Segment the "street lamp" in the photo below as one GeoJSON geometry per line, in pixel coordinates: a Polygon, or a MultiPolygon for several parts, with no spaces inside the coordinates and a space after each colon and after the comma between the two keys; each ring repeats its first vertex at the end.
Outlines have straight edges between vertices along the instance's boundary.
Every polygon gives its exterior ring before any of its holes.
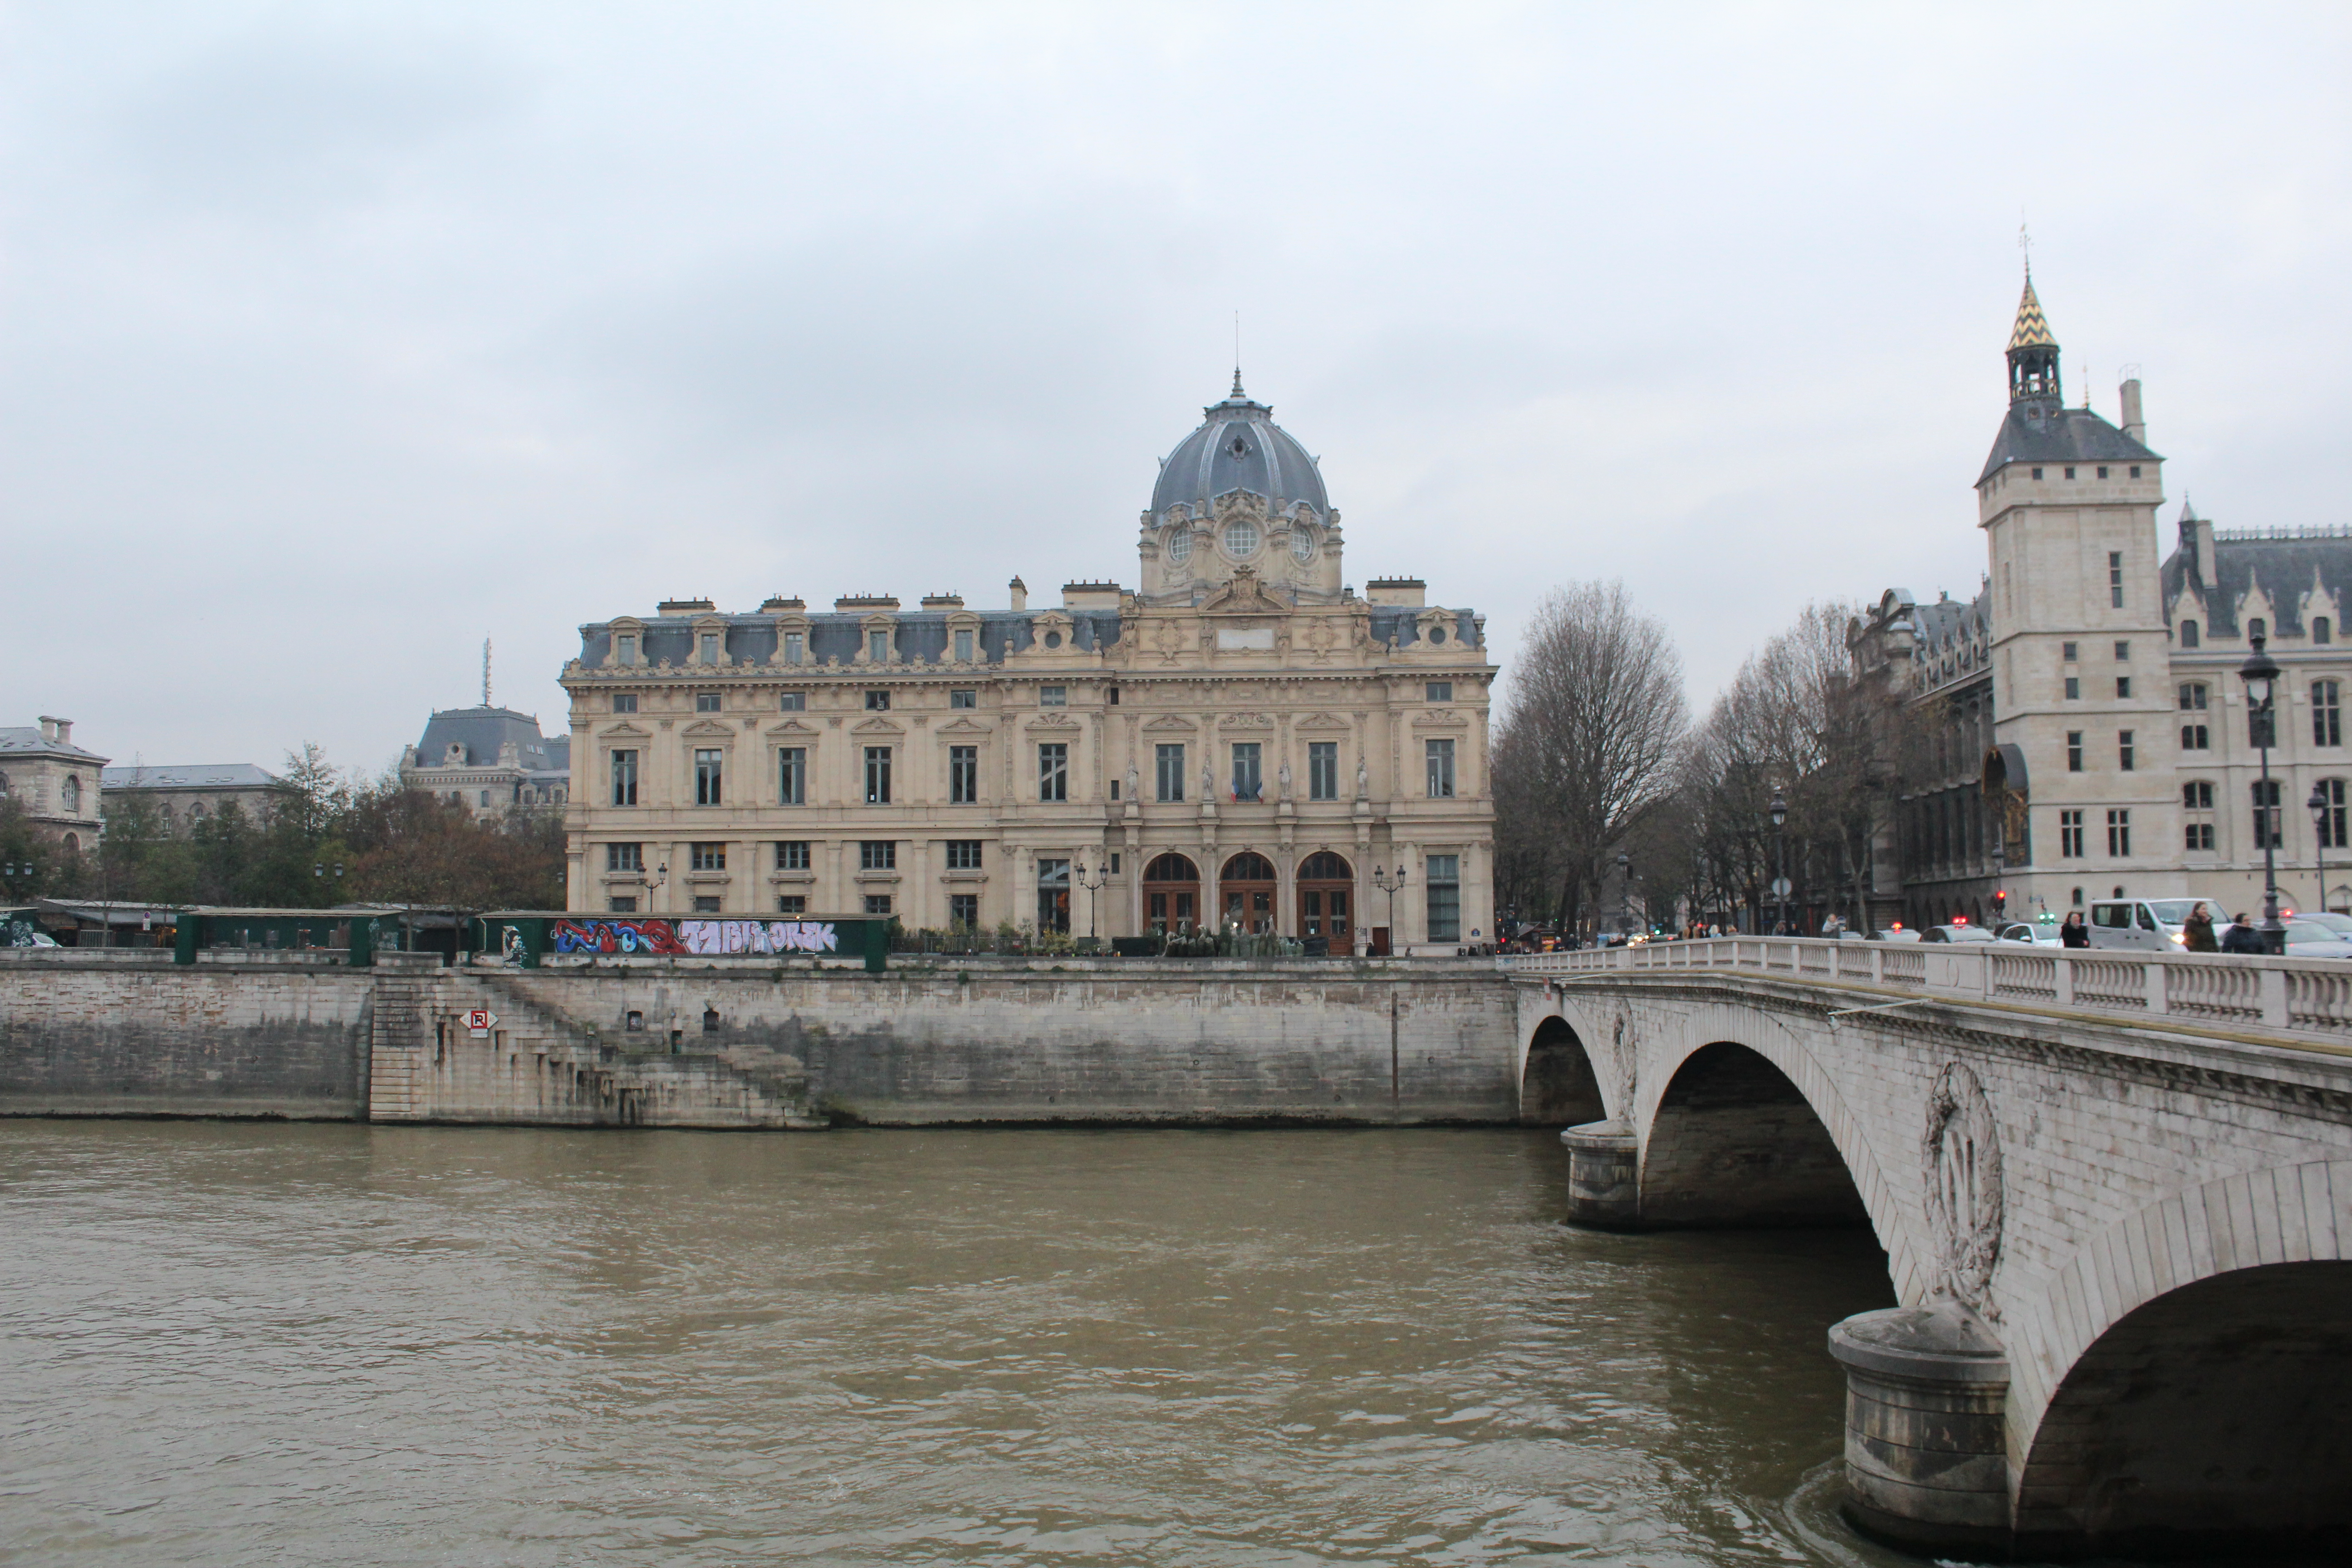
{"type": "Polygon", "coordinates": [[[1788,934],[1788,900],[1791,889],[1786,874],[1785,833],[1788,807],[1781,793],[1776,788],[1769,802],[1769,812],[1776,835],[1775,876],[1772,889],[1779,906],[1779,934],[1788,934]]]}
{"type": "Polygon", "coordinates": [[[1621,884],[1621,933],[1630,939],[1632,926],[1630,901],[1630,857],[1621,852],[1616,858],[1621,884]]]}
{"type": "Polygon", "coordinates": [[[1089,872],[1081,860],[1073,869],[1076,885],[1089,891],[1089,942],[1097,939],[1097,892],[1106,885],[1108,874],[1107,862],[1097,865],[1089,879],[1089,872]]]}
{"type": "Polygon", "coordinates": [[[1390,950],[1392,954],[1394,943],[1393,902],[1395,893],[1404,886],[1407,879],[1406,868],[1401,862],[1391,876],[1376,865],[1370,878],[1374,886],[1387,894],[1388,930],[1390,933],[1390,950]]]}
{"type": "Polygon", "coordinates": [[[2275,859],[2278,822],[2274,786],[2270,776],[2269,755],[2273,740],[2273,694],[2281,668],[2266,651],[2266,637],[2258,633],[2251,637],[2252,652],[2238,672],[2245,685],[2249,705],[2249,719],[2261,756],[2261,788],[2256,816],[2263,840],[2265,868],[2264,913],[2260,931],[2265,953],[2284,954],[2285,930],[2279,917],[2275,859]]]}
{"type": "Polygon", "coordinates": [[[2326,781],[2315,783],[2306,804],[2315,822],[2315,858],[2320,898],[2320,907],[2324,911],[2328,906],[2326,880],[2325,852],[2335,837],[2331,830],[2330,814],[2337,803],[2332,798],[2326,781]]]}

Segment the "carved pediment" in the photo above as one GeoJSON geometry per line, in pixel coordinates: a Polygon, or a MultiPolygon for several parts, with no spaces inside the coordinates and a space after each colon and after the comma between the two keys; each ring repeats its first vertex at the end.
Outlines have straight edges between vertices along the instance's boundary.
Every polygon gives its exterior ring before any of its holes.
{"type": "Polygon", "coordinates": [[[1468,722],[1465,717],[1450,709],[1431,709],[1419,713],[1412,721],[1412,728],[1465,728],[1468,722]]]}
{"type": "Polygon", "coordinates": [[[1347,731],[1352,727],[1344,720],[1329,713],[1318,712],[1307,716],[1296,721],[1294,728],[1301,731],[1347,731]]]}
{"type": "Polygon", "coordinates": [[[1219,720],[1218,727],[1221,731],[1272,731],[1275,727],[1274,720],[1262,713],[1227,714],[1219,720]]]}
{"type": "Polygon", "coordinates": [[[1231,581],[1221,588],[1200,606],[1200,613],[1279,615],[1286,616],[1293,613],[1293,605],[1272,595],[1261,582],[1255,568],[1244,564],[1235,568],[1231,581]]]}
{"type": "Polygon", "coordinates": [[[967,717],[959,717],[950,722],[940,726],[938,732],[945,735],[964,736],[969,735],[984,736],[992,732],[992,727],[967,717]]]}
{"type": "Polygon", "coordinates": [[[1140,727],[1146,731],[1180,731],[1190,733],[1196,730],[1196,726],[1192,721],[1173,714],[1160,716],[1150,721],[1140,727]]]}
{"type": "Polygon", "coordinates": [[[652,738],[650,733],[631,723],[624,722],[603,731],[604,738],[618,740],[648,740],[652,738]]]}
{"type": "Polygon", "coordinates": [[[731,739],[733,732],[723,721],[709,719],[703,719],[683,729],[681,734],[691,739],[715,738],[719,739],[731,739]]]}
{"type": "Polygon", "coordinates": [[[1049,710],[1028,721],[1025,728],[1031,731],[1052,730],[1077,730],[1080,725],[1065,712],[1049,710]]]}
{"type": "Polygon", "coordinates": [[[1219,524],[1236,519],[1255,521],[1263,523],[1269,516],[1269,501],[1267,497],[1247,489],[1236,489],[1213,498],[1211,504],[1213,515],[1219,524]]]}
{"type": "Polygon", "coordinates": [[[901,726],[888,720],[877,717],[867,719],[852,727],[852,733],[866,734],[901,735],[904,731],[901,726]]]}
{"type": "Polygon", "coordinates": [[[816,729],[798,720],[786,720],[770,727],[765,732],[769,738],[799,739],[814,739],[820,733],[816,729]]]}

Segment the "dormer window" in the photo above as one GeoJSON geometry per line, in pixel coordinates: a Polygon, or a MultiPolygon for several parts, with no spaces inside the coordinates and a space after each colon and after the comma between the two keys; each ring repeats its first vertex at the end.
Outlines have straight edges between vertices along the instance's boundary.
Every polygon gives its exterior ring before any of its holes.
{"type": "Polygon", "coordinates": [[[2200,647],[2200,632],[2199,623],[2194,620],[2184,620],[2180,625],[2180,645],[2185,649],[2194,649],[2200,647]]]}
{"type": "Polygon", "coordinates": [[[969,664],[974,661],[976,637],[973,629],[962,628],[955,631],[953,637],[954,658],[957,662],[969,664]]]}
{"type": "Polygon", "coordinates": [[[2332,626],[2329,618],[2325,616],[2316,616],[2312,619],[2312,641],[2316,645],[2326,645],[2332,643],[2332,626]]]}
{"type": "Polygon", "coordinates": [[[625,666],[634,666],[637,661],[637,637],[634,634],[620,634],[615,640],[615,662],[625,666]]]}
{"type": "Polygon", "coordinates": [[[707,632],[698,636],[699,661],[706,666],[714,666],[719,662],[719,634],[707,632]]]}
{"type": "Polygon", "coordinates": [[[2267,621],[2261,617],[2253,617],[2248,623],[2248,634],[2250,638],[2266,638],[2268,635],[2267,621]]]}
{"type": "Polygon", "coordinates": [[[799,665],[804,662],[805,635],[796,630],[782,634],[783,662],[790,665],[799,665]]]}
{"type": "Polygon", "coordinates": [[[869,661],[877,663],[887,662],[890,652],[890,637],[888,632],[877,629],[868,632],[867,649],[869,661]]]}

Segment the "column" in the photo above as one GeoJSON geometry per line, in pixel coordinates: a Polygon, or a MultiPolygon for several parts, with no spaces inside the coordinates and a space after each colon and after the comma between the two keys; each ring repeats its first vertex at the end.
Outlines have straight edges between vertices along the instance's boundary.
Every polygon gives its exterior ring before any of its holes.
{"type": "Polygon", "coordinates": [[[1848,1388],[1845,1462],[1848,1513],[1864,1531],[1917,1551],[2007,1553],[2011,1529],[2005,1408],[2010,1375],[2004,1349],[1977,1315],[1947,1298],[1930,1305],[1864,1313],[1832,1325],[1829,1350],[1845,1370],[1848,1388]]]}

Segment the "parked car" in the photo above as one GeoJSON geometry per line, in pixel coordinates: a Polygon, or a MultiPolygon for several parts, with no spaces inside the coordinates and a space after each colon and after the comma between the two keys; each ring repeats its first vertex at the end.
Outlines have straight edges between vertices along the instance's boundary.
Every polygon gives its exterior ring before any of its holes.
{"type": "Polygon", "coordinates": [[[2334,929],[2308,917],[2297,917],[2284,921],[2286,928],[2285,955],[2291,957],[2333,958],[2352,960],[2352,935],[2334,929]]]}
{"type": "Polygon", "coordinates": [[[1995,940],[1995,933],[1984,927],[1963,924],[1947,924],[1928,928],[1921,934],[1921,940],[1927,942],[1988,942],[1995,940]]]}
{"type": "Polygon", "coordinates": [[[1893,942],[1917,942],[1924,940],[1921,932],[1916,930],[1897,927],[1874,932],[1872,940],[1893,942]]]}
{"type": "Polygon", "coordinates": [[[2352,916],[2333,911],[2311,910],[2294,914],[2292,918],[2309,921],[2347,937],[2352,937],[2352,916]]]}
{"type": "Polygon", "coordinates": [[[2038,925],[2021,921],[2006,923],[1999,931],[1996,937],[1999,941],[2054,947],[2062,944],[2058,927],[2055,923],[2038,925]]]}
{"type": "Polygon", "coordinates": [[[2185,943],[2181,927],[2198,903],[2202,902],[2214,921],[2217,934],[2229,922],[2230,908],[2218,899],[2183,898],[2105,900],[2091,903],[2087,929],[2092,948],[2135,948],[2151,951],[2177,951],[2185,943]]]}

